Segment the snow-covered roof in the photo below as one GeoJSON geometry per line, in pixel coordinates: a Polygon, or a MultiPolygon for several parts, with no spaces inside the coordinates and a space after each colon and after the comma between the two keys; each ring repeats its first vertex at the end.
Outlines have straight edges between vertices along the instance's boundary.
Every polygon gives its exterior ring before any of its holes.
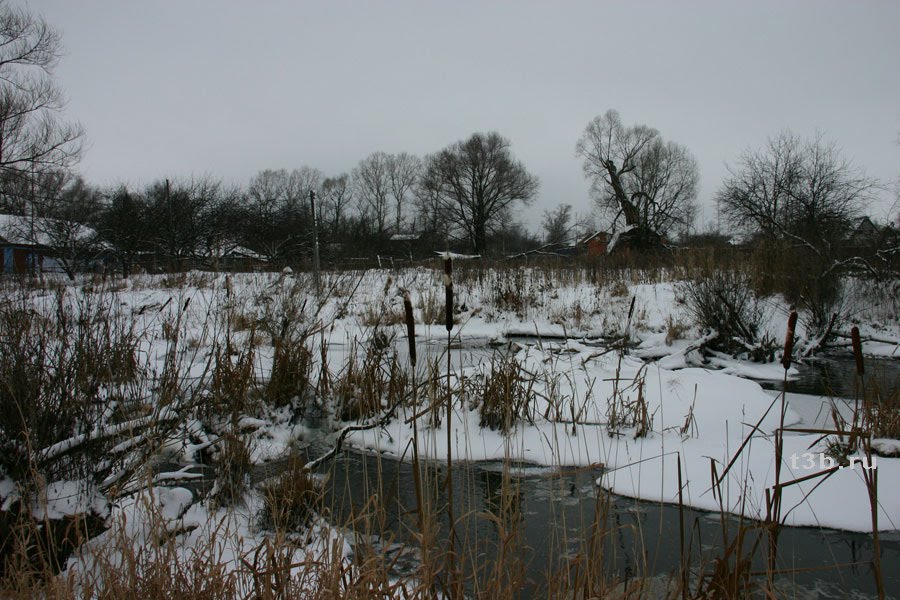
{"type": "Polygon", "coordinates": [[[198,246],[194,252],[195,256],[205,258],[249,258],[264,261],[266,257],[244,246],[231,242],[221,242],[212,247],[198,246]]]}
{"type": "Polygon", "coordinates": [[[588,234],[582,237],[580,240],[576,241],[576,244],[585,244],[594,239],[600,236],[610,236],[610,233],[604,230],[599,230],[588,234]]]}
{"type": "Polygon", "coordinates": [[[390,236],[390,241],[414,241],[420,239],[421,234],[413,233],[408,233],[404,234],[398,233],[390,236]]]}
{"type": "Polygon", "coordinates": [[[13,245],[30,245],[53,246],[58,240],[53,232],[65,232],[65,236],[72,236],[80,242],[87,242],[97,238],[97,232],[92,228],[78,223],[47,218],[0,214],[0,238],[13,245]]]}
{"type": "Polygon", "coordinates": [[[481,255],[474,255],[460,254],[452,252],[447,252],[437,251],[434,253],[445,259],[448,258],[455,260],[476,259],[481,258],[481,255]]]}
{"type": "Polygon", "coordinates": [[[240,245],[232,247],[230,251],[226,253],[226,256],[240,258],[249,258],[259,260],[267,260],[267,258],[259,253],[252,250],[244,246],[238,246],[240,245]]]}

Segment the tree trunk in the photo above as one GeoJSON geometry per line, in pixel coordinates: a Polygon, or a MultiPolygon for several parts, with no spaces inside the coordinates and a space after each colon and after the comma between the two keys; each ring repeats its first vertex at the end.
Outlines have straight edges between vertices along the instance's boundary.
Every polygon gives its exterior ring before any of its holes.
{"type": "Polygon", "coordinates": [[[636,206],[629,200],[621,183],[618,170],[612,161],[606,161],[605,166],[618,203],[621,208],[626,220],[626,226],[638,226],[640,223],[640,214],[636,206]]]}
{"type": "Polygon", "coordinates": [[[486,246],[486,233],[485,228],[482,224],[481,226],[476,226],[473,237],[473,250],[475,254],[479,255],[483,254],[486,246]]]}

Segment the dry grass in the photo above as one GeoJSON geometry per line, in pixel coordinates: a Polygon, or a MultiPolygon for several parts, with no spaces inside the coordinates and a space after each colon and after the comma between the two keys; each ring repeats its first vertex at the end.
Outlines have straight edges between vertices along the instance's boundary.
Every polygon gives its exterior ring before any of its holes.
{"type": "Polygon", "coordinates": [[[336,376],[331,384],[333,388],[338,407],[337,413],[339,420],[348,421],[377,416],[385,406],[393,406],[406,397],[409,386],[407,371],[400,364],[396,355],[391,351],[392,337],[377,329],[366,344],[363,353],[359,351],[355,345],[351,348],[348,362],[336,376]]]}
{"type": "Polygon", "coordinates": [[[263,509],[260,516],[261,527],[275,531],[290,532],[303,532],[322,509],[322,485],[304,467],[303,462],[298,458],[290,461],[288,467],[274,482],[268,483],[263,487],[263,509]]]}
{"type": "MultiPolygon", "coordinates": [[[[33,520],[1,524],[7,539],[17,541],[7,558],[6,576],[0,584],[0,597],[205,598],[314,598],[459,597],[461,590],[476,598],[515,598],[528,576],[522,498],[515,479],[505,470],[501,487],[477,516],[464,510],[458,520],[477,518],[495,530],[492,560],[486,561],[483,540],[462,538],[452,552],[439,532],[447,530],[448,507],[436,499],[447,482],[435,465],[423,465],[426,491],[414,519],[401,515],[420,554],[415,574],[398,575],[368,535],[360,535],[352,558],[346,558],[337,544],[326,544],[309,553],[302,553],[317,517],[329,513],[316,480],[297,462],[263,490],[259,523],[268,533],[233,561],[223,554],[221,541],[236,533],[225,526],[208,532],[198,541],[192,531],[173,529],[171,521],[152,514],[150,542],[129,537],[127,529],[115,521],[101,543],[68,536],[37,544],[33,520]],[[76,546],[92,552],[91,569],[57,574],[61,561],[50,557],[76,546]],[[193,535],[192,552],[185,552],[183,542],[193,535]]],[[[215,348],[199,384],[189,386],[175,357],[185,324],[177,319],[166,320],[172,351],[156,395],[169,405],[185,407],[181,420],[197,418],[219,435],[216,504],[235,507],[249,494],[247,475],[251,467],[247,441],[238,428],[241,417],[261,411],[260,399],[273,406],[294,404],[314,387],[340,399],[339,418],[352,420],[374,416],[410,394],[410,374],[391,350],[394,342],[380,325],[386,325],[384,311],[370,314],[375,330],[363,352],[354,350],[332,379],[328,374],[323,344],[312,350],[318,326],[316,308],[307,304],[308,292],[300,283],[266,291],[270,300],[260,317],[225,316],[224,327],[250,335],[229,337],[215,348]],[[259,389],[253,375],[258,337],[270,337],[275,355],[272,378],[259,389]],[[325,375],[311,385],[318,353],[325,375]]],[[[609,522],[609,497],[599,491],[593,521],[581,525],[579,548],[538,588],[552,598],[654,597],[640,573],[630,585],[619,585],[609,574],[609,548],[617,542],[616,525],[609,522]]],[[[555,267],[546,271],[511,268],[498,275],[486,266],[480,276],[459,270],[456,286],[504,284],[497,297],[503,309],[526,314],[547,299],[561,282],[629,289],[626,284],[670,277],[671,267],[660,265],[620,270],[580,264],[578,268],[555,267]],[[511,295],[517,285],[524,293],[511,295]]],[[[506,432],[535,418],[535,378],[513,357],[496,358],[485,378],[466,380],[452,395],[478,398],[481,425],[506,432]]],[[[49,330],[47,317],[3,306],[0,315],[12,315],[4,331],[0,370],[6,396],[18,410],[33,386],[55,385],[46,367],[54,357],[27,343],[37,332],[49,330]]],[[[127,328],[107,331],[95,320],[86,325],[97,336],[88,338],[79,369],[97,373],[95,378],[72,380],[80,394],[109,385],[126,387],[143,373],[127,328]],[[116,369],[104,371],[100,364],[116,365],[116,369]]],[[[739,598],[759,590],[742,548],[763,530],[747,525],[729,538],[717,560],[697,567],[703,573],[684,593],[690,597],[739,598]]],[[[608,413],[610,427],[647,434],[654,420],[643,397],[643,374],[619,385],[608,413]]],[[[899,430],[896,387],[892,395],[873,389],[867,415],[875,431],[896,437],[899,430]]],[[[372,498],[373,516],[332,524],[362,530],[390,541],[392,533],[381,498],[372,498]]],[[[442,315],[439,293],[430,299],[419,294],[422,320],[439,322],[442,315]]],[[[422,386],[434,407],[443,396],[435,363],[422,386]]],[[[65,437],[69,423],[52,430],[41,440],[28,428],[26,438],[41,447],[65,437]]],[[[667,342],[683,334],[683,323],[668,321],[667,342]]],[[[693,414],[687,414],[682,435],[691,433],[693,414]]],[[[169,424],[154,436],[160,441],[175,425],[169,424]]],[[[128,400],[146,407],[146,393],[128,400]]],[[[59,413],[80,420],[91,412],[59,413]]],[[[472,498],[461,498],[462,507],[476,505],[472,498]]],[[[206,285],[185,278],[180,285],[206,285]]],[[[76,459],[68,455],[64,465],[69,469],[76,459]]],[[[95,456],[85,449],[81,462],[95,456]]],[[[13,440],[24,437],[11,428],[13,440]]],[[[400,311],[390,319],[403,320],[400,311]]]]}
{"type": "Polygon", "coordinates": [[[894,385],[885,387],[879,384],[877,378],[872,377],[865,387],[864,398],[862,409],[862,423],[864,428],[870,431],[873,437],[900,440],[900,381],[895,381],[894,385]]]}
{"type": "Polygon", "coordinates": [[[473,385],[477,386],[475,393],[478,400],[478,407],[480,418],[480,426],[508,434],[522,421],[533,423],[535,418],[535,378],[526,372],[522,364],[513,355],[500,355],[494,354],[489,369],[484,375],[483,381],[479,382],[472,380],[473,385]]]}

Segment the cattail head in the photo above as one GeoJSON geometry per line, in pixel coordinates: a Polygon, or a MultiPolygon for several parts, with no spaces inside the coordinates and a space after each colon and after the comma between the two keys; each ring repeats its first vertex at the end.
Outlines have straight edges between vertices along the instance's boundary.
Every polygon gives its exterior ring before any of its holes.
{"type": "Polygon", "coordinates": [[[858,327],[854,326],[851,330],[851,336],[852,348],[856,363],[856,370],[858,375],[861,376],[865,374],[860,335],[858,327]]]}
{"type": "Polygon", "coordinates": [[[798,314],[796,311],[792,311],[789,317],[787,331],[784,346],[784,350],[781,362],[783,366],[786,370],[790,368],[792,360],[792,354],[794,342],[796,324],[798,318],[798,314]]]}
{"type": "Polygon", "coordinates": [[[405,319],[407,327],[410,363],[414,368],[416,365],[415,331],[415,326],[412,303],[409,292],[405,291],[403,294],[403,300],[405,312],[405,319]]]}

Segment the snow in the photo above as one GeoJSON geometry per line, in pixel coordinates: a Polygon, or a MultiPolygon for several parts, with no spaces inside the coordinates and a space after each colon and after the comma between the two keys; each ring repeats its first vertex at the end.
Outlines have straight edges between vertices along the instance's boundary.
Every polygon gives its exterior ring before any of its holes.
{"type": "Polygon", "coordinates": [[[32,512],[33,516],[38,520],[51,519],[58,519],[79,514],[93,513],[101,515],[105,515],[108,511],[108,501],[96,488],[82,481],[63,481],[50,482],[42,491],[32,512]]]}
{"type": "Polygon", "coordinates": [[[96,585],[96,575],[120,567],[134,570],[130,577],[153,576],[153,570],[160,568],[156,562],[177,559],[179,564],[189,566],[198,561],[197,573],[218,573],[234,577],[236,590],[250,596],[255,582],[247,565],[258,565],[258,559],[277,559],[270,554],[260,554],[261,549],[275,550],[284,561],[281,565],[291,565],[284,573],[284,581],[295,591],[316,589],[318,573],[314,567],[335,559],[342,563],[342,568],[349,568],[351,548],[345,537],[322,521],[314,523],[301,539],[277,542],[255,527],[254,516],[259,508],[260,497],[254,496],[244,510],[221,509],[213,510],[195,502],[190,491],[183,488],[152,487],[143,494],[127,498],[113,508],[109,522],[118,525],[82,545],[68,561],[67,572],[76,584],[96,585]],[[165,533],[174,535],[172,544],[159,544],[165,533]]]}
{"type": "MultiPolygon", "coordinates": [[[[672,371],[653,365],[645,371],[645,390],[654,430],[647,438],[635,438],[633,429],[610,433],[600,404],[594,402],[580,424],[540,420],[533,425],[521,423],[510,436],[479,428],[479,415],[473,410],[458,410],[452,423],[452,454],[455,460],[479,461],[509,459],[551,467],[603,465],[607,472],[598,482],[617,494],[664,502],[678,502],[676,461],[680,458],[684,472],[684,499],[688,505],[707,510],[719,510],[719,503],[713,494],[709,463],[713,459],[720,474],[758,421],[760,426],[722,485],[722,500],[725,510],[758,519],[765,518],[765,490],[775,484],[773,432],[778,426],[779,401],[753,382],[718,371],[690,368],[672,371]],[[680,433],[692,405],[695,422],[692,434],[680,433]]],[[[797,526],[825,526],[856,531],[871,531],[867,492],[858,468],[841,469],[808,495],[815,482],[784,488],[785,524],[797,526]]],[[[525,365],[530,369],[555,360],[554,369],[568,374],[559,385],[559,396],[575,398],[578,404],[589,395],[603,400],[611,395],[618,360],[612,354],[590,359],[591,349],[569,342],[564,359],[533,347],[522,352],[525,365]]],[[[412,424],[397,420],[383,429],[352,433],[348,440],[355,446],[383,454],[401,456],[412,436],[412,424]]],[[[824,444],[815,444],[818,435],[786,434],[782,482],[824,469],[806,469],[805,452],[825,452],[824,444]],[[789,457],[798,456],[799,465],[792,464],[789,457]]],[[[447,460],[446,425],[429,430],[426,416],[420,423],[419,451],[424,458],[440,461],[447,460]]],[[[883,529],[894,530],[900,525],[900,499],[882,493],[879,520],[883,529]]],[[[877,466],[882,483],[900,479],[900,461],[878,457],[877,466]]],[[[641,364],[626,356],[620,367],[620,377],[627,381],[643,369],[641,364]]],[[[804,422],[788,401],[784,426],[815,425],[804,422]]]]}
{"type": "MultiPolygon", "coordinates": [[[[720,355],[702,357],[695,349],[705,334],[692,324],[677,281],[636,271],[617,281],[591,281],[587,274],[551,275],[529,268],[495,271],[462,264],[452,274],[458,312],[450,343],[454,380],[476,381],[488,372],[494,351],[512,354],[535,378],[534,423],[521,422],[507,435],[480,427],[476,396],[455,407],[448,450],[446,422],[432,428],[424,416],[419,423],[419,452],[428,460],[444,461],[450,449],[455,461],[525,461],[547,469],[601,464],[605,470],[598,483],[616,493],[653,501],[677,502],[677,460],[682,464],[686,505],[764,518],[766,490],[775,484],[774,432],[782,401],[753,381],[794,377],[777,363],[755,364],[720,355]],[[606,408],[617,395],[623,403],[645,398],[652,427],[644,438],[632,427],[610,428],[606,408]],[[714,497],[710,475],[711,461],[721,474],[748,436],[749,440],[714,497]],[[623,357],[608,347],[615,340],[627,340],[630,349],[623,357]],[[627,317],[634,297],[634,314],[627,317]]],[[[227,291],[224,275],[193,272],[184,276],[184,284],[168,288],[160,277],[138,276],[109,289],[111,312],[132,320],[139,333],[138,359],[152,378],[175,366],[184,385],[195,392],[209,375],[208,363],[225,338],[224,316],[231,313],[257,325],[287,313],[295,294],[307,303],[293,313],[294,322],[315,332],[314,378],[322,367],[320,343],[332,377],[338,377],[351,353],[362,353],[375,328],[367,315],[401,313],[400,289],[411,292],[421,367],[447,350],[447,333],[443,323],[443,273],[436,259],[434,269],[377,270],[323,274],[323,289],[331,290],[322,307],[316,307],[308,274],[233,274],[227,291]],[[429,303],[438,307],[438,323],[423,324],[429,303]],[[165,332],[173,325],[181,328],[177,345],[165,332]]],[[[152,507],[178,535],[178,551],[186,556],[216,538],[216,558],[238,569],[241,558],[266,540],[246,511],[213,510],[202,505],[183,487],[151,487],[152,507]]],[[[870,531],[872,526],[861,466],[840,469],[813,491],[819,479],[784,488],[785,524],[870,531]]],[[[35,504],[34,514],[53,518],[85,511],[111,511],[109,523],[121,522],[137,546],[150,537],[148,507],[130,496],[110,506],[101,493],[72,481],[48,482],[45,497],[35,504]]],[[[255,464],[277,459],[306,444],[314,434],[285,407],[242,416],[238,422],[255,464]]],[[[878,439],[879,527],[888,531],[900,528],[900,496],[886,493],[900,477],[899,441],[878,439]]],[[[218,436],[193,417],[184,421],[163,446],[166,457],[186,468],[173,469],[162,480],[190,477],[186,467],[202,449],[214,446],[218,436]]],[[[413,434],[403,412],[382,427],[350,433],[345,444],[367,451],[402,457],[413,434]]],[[[43,458],[53,458],[88,440],[180,417],[178,402],[151,415],[82,431],[43,450],[43,458]]],[[[809,469],[804,454],[818,455],[826,449],[818,435],[785,434],[782,482],[822,470],[817,458],[809,469]]],[[[829,427],[830,399],[786,394],[785,426],[829,427]]],[[[855,313],[865,337],[900,340],[900,329],[889,307],[864,305],[855,313]]],[[[274,350],[262,328],[255,331],[254,376],[262,381],[271,373],[274,350]]],[[[344,539],[321,522],[315,529],[317,542],[296,552],[317,552],[330,545],[349,555],[344,539]]],[[[788,309],[782,299],[772,298],[766,332],[774,339],[783,339],[788,309]]],[[[400,324],[380,324],[398,358],[406,365],[406,328],[400,324]]],[[[114,532],[89,543],[69,564],[73,570],[90,570],[92,556],[114,532]]],[[[32,291],[33,309],[51,316],[59,305],[54,294],[32,291]]],[[[866,342],[865,352],[895,357],[898,346],[885,342],[866,342]]],[[[0,476],[0,497],[7,506],[15,494],[14,484],[0,476]]],[[[246,347],[250,331],[227,329],[235,348],[246,347]]],[[[69,286],[61,301],[74,304],[88,291],[69,286]]],[[[119,446],[122,453],[140,437],[119,446]]]]}
{"type": "MultiPolygon", "coordinates": [[[[0,236],[10,244],[21,245],[53,245],[54,239],[50,232],[59,231],[67,231],[67,237],[83,242],[95,240],[98,236],[95,230],[85,225],[42,217],[31,217],[6,214],[0,214],[0,236]]],[[[105,242],[102,246],[109,246],[105,242]]]]}

